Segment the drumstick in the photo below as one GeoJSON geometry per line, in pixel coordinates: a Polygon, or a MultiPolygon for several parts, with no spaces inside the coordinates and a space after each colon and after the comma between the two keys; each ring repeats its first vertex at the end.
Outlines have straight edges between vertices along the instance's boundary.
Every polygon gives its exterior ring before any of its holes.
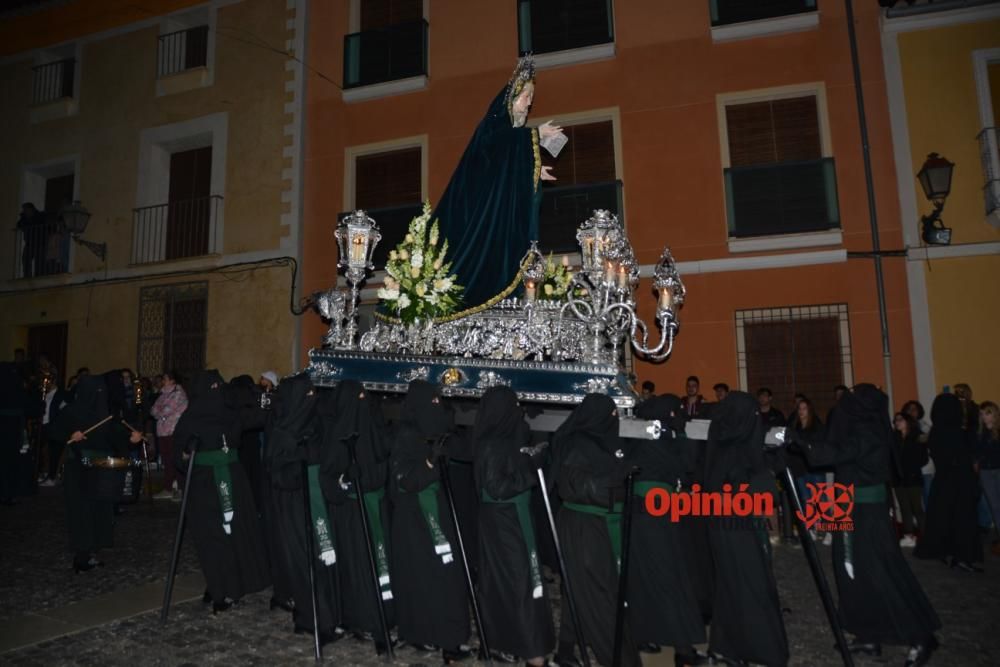
{"type": "MultiPolygon", "coordinates": [[[[93,431],[107,422],[114,416],[108,415],[107,417],[83,431],[83,436],[93,431]]],[[[72,437],[71,439],[67,440],[67,445],[73,443],[72,437]]]]}

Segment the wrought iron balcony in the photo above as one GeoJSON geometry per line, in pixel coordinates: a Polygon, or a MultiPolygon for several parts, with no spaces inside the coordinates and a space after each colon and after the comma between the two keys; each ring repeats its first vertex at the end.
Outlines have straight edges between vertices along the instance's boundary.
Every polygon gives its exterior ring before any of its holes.
{"type": "MultiPolygon", "coordinates": [[[[390,252],[405,238],[410,221],[422,213],[422,203],[413,204],[371,209],[365,209],[366,214],[376,222],[382,235],[382,240],[376,247],[372,257],[372,261],[378,270],[384,269],[390,252]]],[[[338,214],[338,222],[346,216],[352,215],[355,211],[347,211],[338,214]]]]}
{"type": "Polygon", "coordinates": [[[27,278],[59,274],[68,272],[71,237],[60,221],[47,221],[40,223],[29,223],[15,229],[14,256],[14,278],[27,278]]]}
{"type": "Polygon", "coordinates": [[[984,177],[984,184],[983,189],[984,193],[985,211],[987,216],[1000,216],[1000,138],[997,127],[989,127],[983,129],[978,136],[984,177]]]}
{"type": "Polygon", "coordinates": [[[221,242],[218,223],[223,201],[222,196],[214,195],[133,209],[133,233],[131,259],[131,264],[142,264],[201,256],[221,252],[221,242]]]}
{"type": "Polygon", "coordinates": [[[348,89],[423,75],[427,75],[428,31],[428,21],[421,21],[395,25],[385,28],[346,35],[344,39],[344,57],[343,88],[348,89]]]}
{"type": "Polygon", "coordinates": [[[65,98],[72,98],[74,94],[75,59],[70,58],[37,66],[32,69],[33,86],[32,93],[32,104],[38,105],[52,102],[65,98]]]}
{"type": "Polygon", "coordinates": [[[839,228],[840,223],[834,159],[829,157],[816,160],[728,168],[724,170],[729,236],[737,238],[822,231],[839,228]]]}
{"type": "Polygon", "coordinates": [[[710,0],[711,23],[713,27],[756,20],[775,18],[817,11],[817,0],[710,0]]]}
{"type": "Polygon", "coordinates": [[[205,25],[165,34],[159,36],[158,49],[157,76],[160,78],[207,65],[208,45],[208,26],[205,25]]]}
{"type": "Polygon", "coordinates": [[[622,180],[608,182],[566,186],[543,186],[543,194],[539,217],[539,245],[544,252],[576,252],[578,248],[576,238],[576,231],[581,221],[589,218],[598,209],[606,210],[617,215],[624,225],[622,201],[622,180]]]}

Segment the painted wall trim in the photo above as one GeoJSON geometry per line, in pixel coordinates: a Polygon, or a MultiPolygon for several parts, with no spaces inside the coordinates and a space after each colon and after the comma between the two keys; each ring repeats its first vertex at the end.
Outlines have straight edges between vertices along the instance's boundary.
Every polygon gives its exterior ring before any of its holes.
{"type": "Polygon", "coordinates": [[[920,262],[930,259],[948,259],[979,256],[1000,255],[1000,241],[951,245],[947,246],[925,246],[907,249],[907,259],[912,262],[920,262]]]}
{"type": "Polygon", "coordinates": [[[425,74],[419,76],[342,90],[342,98],[345,103],[355,103],[418,91],[426,89],[428,84],[428,78],[425,74]]]}
{"type": "Polygon", "coordinates": [[[729,238],[728,243],[729,252],[738,253],[754,252],[838,245],[843,244],[843,232],[839,229],[820,232],[797,234],[783,234],[763,237],[745,238],[729,238]]]}
{"type": "Polygon", "coordinates": [[[811,12],[781,17],[749,21],[728,25],[711,27],[712,42],[717,43],[772,36],[804,31],[814,29],[819,26],[819,14],[817,10],[811,12]]]}
{"type": "Polygon", "coordinates": [[[534,62],[537,69],[548,69],[609,59],[614,58],[616,54],[615,42],[603,44],[534,55],[534,62]]]}
{"type": "Polygon", "coordinates": [[[895,33],[915,31],[951,26],[1000,18],[1000,4],[989,4],[976,7],[959,8],[951,10],[890,18],[884,13],[881,18],[882,33],[895,33]]]}
{"type": "MultiPolygon", "coordinates": [[[[695,260],[678,262],[677,266],[682,278],[687,275],[704,274],[739,271],[776,269],[847,262],[847,251],[843,249],[772,255],[695,260]]],[[[640,266],[640,277],[649,278],[653,276],[654,264],[645,264],[640,266]]]]}
{"type": "MultiPolygon", "coordinates": [[[[293,78],[294,111],[292,121],[285,129],[286,136],[290,134],[292,138],[292,165],[289,186],[282,195],[283,199],[287,198],[291,204],[289,214],[282,214],[282,224],[288,224],[288,235],[281,240],[281,248],[285,249],[285,241],[293,249],[296,260],[301,268],[303,255],[302,213],[304,206],[303,170],[305,157],[304,142],[306,127],[306,99],[308,79],[303,61],[308,47],[308,20],[309,0],[287,0],[286,9],[295,11],[293,44],[292,49],[298,59],[290,61],[293,78]]],[[[290,368],[294,371],[300,370],[303,334],[302,317],[295,317],[294,334],[290,351],[290,368]]],[[[297,301],[301,299],[302,290],[299,282],[293,285],[293,298],[297,301]]]]}
{"type": "MultiPolygon", "coordinates": [[[[883,18],[882,51],[895,169],[899,202],[900,220],[905,247],[915,247],[920,245],[919,223],[920,214],[917,208],[917,199],[907,116],[905,95],[897,34],[893,32],[885,32],[885,23],[883,18]]],[[[923,265],[907,262],[906,276],[914,354],[913,362],[916,376],[918,396],[922,404],[929,405],[936,394],[936,380],[928,296],[923,265]]]]}

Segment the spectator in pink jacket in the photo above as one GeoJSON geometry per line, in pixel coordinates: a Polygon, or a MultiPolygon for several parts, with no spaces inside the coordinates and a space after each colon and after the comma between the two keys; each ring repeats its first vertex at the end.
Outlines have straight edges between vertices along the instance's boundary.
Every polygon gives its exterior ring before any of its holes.
{"type": "Polygon", "coordinates": [[[178,382],[176,372],[163,373],[163,382],[160,394],[151,408],[151,414],[156,420],[156,433],[160,457],[164,467],[164,489],[153,497],[160,499],[180,500],[173,450],[173,433],[179,419],[188,406],[188,400],[185,392],[178,382]]]}

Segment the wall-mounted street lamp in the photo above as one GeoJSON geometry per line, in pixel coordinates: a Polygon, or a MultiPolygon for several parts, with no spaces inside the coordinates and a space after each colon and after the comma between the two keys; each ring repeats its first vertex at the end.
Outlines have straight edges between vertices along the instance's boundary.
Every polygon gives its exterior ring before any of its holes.
{"type": "Polygon", "coordinates": [[[79,238],[85,231],[92,214],[77,200],[62,208],[59,215],[67,231],[75,242],[86,247],[100,259],[105,262],[107,250],[107,244],[94,242],[79,238]]]}
{"type": "Polygon", "coordinates": [[[930,153],[917,176],[926,197],[934,206],[934,210],[921,218],[923,241],[929,245],[949,245],[951,241],[952,229],[944,226],[940,216],[947,197],[950,193],[954,164],[936,153],[930,153]]]}

